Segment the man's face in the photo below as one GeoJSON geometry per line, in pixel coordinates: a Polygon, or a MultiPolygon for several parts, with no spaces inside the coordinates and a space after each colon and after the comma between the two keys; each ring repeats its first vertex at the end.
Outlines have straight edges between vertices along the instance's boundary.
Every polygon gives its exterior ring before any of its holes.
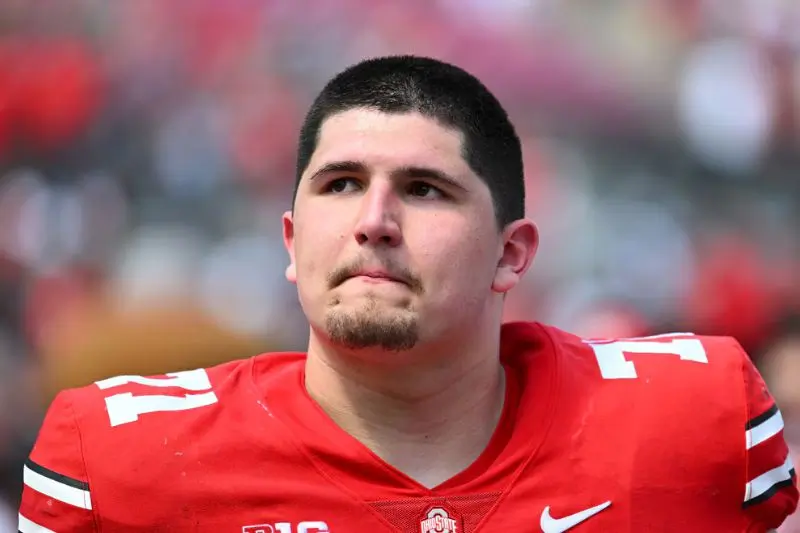
{"type": "Polygon", "coordinates": [[[350,348],[377,348],[399,351],[457,332],[487,313],[497,292],[508,290],[502,266],[507,234],[498,230],[489,189],[471,170],[461,155],[462,139],[461,134],[417,113],[387,114],[373,110],[353,109],[329,117],[321,128],[318,145],[299,183],[294,212],[284,214],[284,237],[291,260],[286,277],[297,284],[301,304],[312,327],[332,341],[350,348]]]}

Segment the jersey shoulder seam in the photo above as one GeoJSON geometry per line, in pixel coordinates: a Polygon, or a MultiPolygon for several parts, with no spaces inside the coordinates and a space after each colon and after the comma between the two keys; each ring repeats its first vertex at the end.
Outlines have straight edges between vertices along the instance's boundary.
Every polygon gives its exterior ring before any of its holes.
{"type": "MultiPolygon", "coordinates": [[[[95,485],[90,474],[86,455],[83,442],[84,438],[77,414],[74,401],[72,397],[66,398],[71,416],[72,416],[78,438],[78,444],[81,462],[83,466],[84,470],[90,489],[95,485]]],[[[96,498],[97,492],[90,492],[90,497],[92,500],[92,520],[95,532],[100,533],[101,529],[99,517],[99,511],[96,498]]],[[[72,396],[75,391],[66,391],[72,396]]],[[[87,389],[93,385],[87,385],[82,389],[87,389]]]]}

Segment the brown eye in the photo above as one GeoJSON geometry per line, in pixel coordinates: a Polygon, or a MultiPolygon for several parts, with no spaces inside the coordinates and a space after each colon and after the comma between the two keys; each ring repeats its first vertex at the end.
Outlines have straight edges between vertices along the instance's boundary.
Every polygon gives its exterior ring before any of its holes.
{"type": "Polygon", "coordinates": [[[440,198],[444,195],[439,189],[428,183],[419,181],[411,183],[408,188],[408,192],[411,196],[428,199],[436,199],[440,198]]]}
{"type": "Polygon", "coordinates": [[[338,178],[329,182],[325,188],[325,192],[340,193],[349,192],[353,187],[357,185],[354,179],[350,178],[338,178]]]}

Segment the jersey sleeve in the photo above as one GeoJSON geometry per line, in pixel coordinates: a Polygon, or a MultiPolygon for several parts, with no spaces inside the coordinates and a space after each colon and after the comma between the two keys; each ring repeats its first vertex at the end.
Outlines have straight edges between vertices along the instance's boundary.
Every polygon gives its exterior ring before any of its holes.
{"type": "Polygon", "coordinates": [[[49,408],[33,449],[23,468],[24,487],[19,512],[19,533],[46,533],[54,531],[61,533],[98,532],[94,518],[89,479],[82,451],[81,436],[70,395],[72,391],[65,391],[58,395],[49,408]]]}
{"type": "Polygon", "coordinates": [[[798,494],[796,472],[788,447],[783,436],[784,423],[779,409],[758,371],[742,348],[736,342],[738,350],[742,353],[742,366],[746,404],[746,413],[743,442],[745,447],[746,470],[746,480],[743,493],[743,508],[750,520],[754,531],[762,531],[775,529],[790,515],[795,511],[798,503],[798,494]]]}

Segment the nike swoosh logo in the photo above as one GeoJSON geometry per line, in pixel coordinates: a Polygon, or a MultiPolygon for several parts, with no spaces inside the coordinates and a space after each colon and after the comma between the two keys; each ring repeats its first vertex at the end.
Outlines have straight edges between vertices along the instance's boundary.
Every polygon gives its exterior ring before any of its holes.
{"type": "Polygon", "coordinates": [[[574,514],[558,519],[554,519],[550,514],[550,506],[547,506],[542,513],[540,521],[540,526],[543,533],[563,533],[571,529],[575,526],[599,513],[611,505],[611,500],[574,514]]]}

